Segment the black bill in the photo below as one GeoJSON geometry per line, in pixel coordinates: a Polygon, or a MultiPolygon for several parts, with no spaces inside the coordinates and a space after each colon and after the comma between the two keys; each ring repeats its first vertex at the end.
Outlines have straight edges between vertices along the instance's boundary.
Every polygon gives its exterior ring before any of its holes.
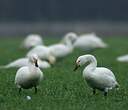
{"type": "Polygon", "coordinates": [[[39,67],[38,65],[38,61],[36,59],[35,64],[36,65],[34,66],[39,67]]]}
{"type": "Polygon", "coordinates": [[[74,70],[75,72],[80,66],[76,64],[74,70]]]}

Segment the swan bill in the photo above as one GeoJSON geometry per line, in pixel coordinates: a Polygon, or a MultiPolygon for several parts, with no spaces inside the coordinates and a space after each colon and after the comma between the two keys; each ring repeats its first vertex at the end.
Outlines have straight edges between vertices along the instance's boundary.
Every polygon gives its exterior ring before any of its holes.
{"type": "Polygon", "coordinates": [[[81,66],[76,64],[74,70],[75,71],[81,66]]]}
{"type": "Polygon", "coordinates": [[[38,62],[39,61],[35,60],[35,66],[38,67],[39,67],[38,62]]]}

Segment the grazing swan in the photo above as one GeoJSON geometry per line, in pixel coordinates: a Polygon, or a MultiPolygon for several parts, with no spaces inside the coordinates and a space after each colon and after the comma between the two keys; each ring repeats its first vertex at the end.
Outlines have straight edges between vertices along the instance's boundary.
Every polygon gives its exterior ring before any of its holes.
{"type": "Polygon", "coordinates": [[[56,58],[52,55],[50,50],[49,47],[43,46],[39,45],[41,46],[37,46],[30,50],[27,54],[28,57],[32,55],[33,54],[37,54],[40,59],[47,60],[51,63],[49,64],[54,64],[56,60],[56,58]]]}
{"type": "Polygon", "coordinates": [[[29,65],[27,66],[22,67],[19,69],[18,70],[15,77],[15,83],[19,89],[19,91],[20,93],[22,88],[24,89],[28,89],[34,87],[35,89],[35,94],[37,91],[37,85],[39,84],[43,77],[43,73],[38,66],[38,59],[37,55],[33,54],[35,55],[33,55],[29,57],[29,62],[28,60],[29,65]]]}
{"type": "Polygon", "coordinates": [[[74,48],[79,48],[83,50],[89,50],[97,48],[106,48],[107,47],[107,43],[106,45],[102,40],[102,38],[101,40],[98,36],[97,37],[95,33],[84,34],[79,36],[72,32],[68,33],[64,38],[64,40],[67,39],[73,40],[74,43],[73,44],[74,48]]]}
{"type": "Polygon", "coordinates": [[[34,47],[38,45],[42,45],[43,43],[43,41],[40,35],[36,34],[31,34],[27,36],[24,40],[21,46],[21,47],[29,49],[30,48],[34,47]]]}
{"type": "MultiPolygon", "coordinates": [[[[13,67],[18,68],[25,66],[28,66],[29,63],[28,62],[29,59],[27,58],[20,58],[4,66],[0,66],[0,68],[15,68],[13,67]]],[[[48,68],[50,68],[51,67],[49,63],[45,61],[43,61],[39,59],[38,62],[39,67],[43,69],[48,68]]]]}
{"type": "Polygon", "coordinates": [[[49,48],[51,52],[52,55],[57,58],[62,58],[70,54],[71,52],[72,54],[73,48],[72,41],[71,41],[67,39],[66,39],[64,43],[60,43],[52,45],[49,46],[49,48]]]}
{"type": "Polygon", "coordinates": [[[87,83],[93,90],[93,94],[95,94],[97,88],[98,89],[102,91],[104,91],[104,95],[106,96],[108,92],[108,90],[113,89],[111,88],[115,88],[119,86],[117,81],[116,80],[116,79],[112,71],[106,68],[102,67],[97,67],[97,62],[96,58],[92,55],[88,55],[90,54],[86,55],[83,55],[79,57],[78,58],[76,61],[76,66],[74,70],[75,71],[78,67],[82,66],[86,63],[88,62],[89,64],[85,68],[83,72],[83,76],[85,79],[87,83]]]}
{"type": "Polygon", "coordinates": [[[117,57],[117,61],[122,62],[128,62],[128,55],[125,55],[117,57]]]}

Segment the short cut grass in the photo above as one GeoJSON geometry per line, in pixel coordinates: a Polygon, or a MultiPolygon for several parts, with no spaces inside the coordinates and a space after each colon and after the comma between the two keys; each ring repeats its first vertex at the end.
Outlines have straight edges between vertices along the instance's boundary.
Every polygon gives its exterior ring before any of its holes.
{"type": "MultiPolygon", "coordinates": [[[[63,59],[59,60],[52,68],[44,70],[42,70],[44,74],[44,79],[41,83],[38,89],[38,93],[34,95],[34,89],[27,90],[23,90],[20,96],[19,92],[14,83],[14,80],[17,69],[13,68],[9,69],[0,69],[0,109],[3,110],[97,110],[122,110],[120,109],[127,110],[128,108],[128,63],[120,63],[116,61],[116,57],[120,55],[127,54],[128,52],[128,38],[123,38],[119,37],[121,38],[105,38],[104,41],[109,44],[109,48],[103,49],[96,49],[95,51],[85,52],[78,49],[75,49],[73,53],[63,59]],[[96,95],[92,95],[92,91],[87,85],[85,81],[82,76],[82,72],[84,67],[79,68],[78,71],[74,72],[73,69],[75,65],[75,61],[79,55],[87,54],[88,53],[96,56],[98,62],[98,66],[103,66],[108,68],[111,69],[114,73],[117,79],[120,84],[120,89],[117,91],[113,90],[109,92],[107,98],[104,97],[102,92],[98,91],[97,91],[96,95]],[[26,96],[31,96],[32,100],[27,100],[26,96]]],[[[22,57],[24,57],[27,51],[28,50],[25,50],[19,49],[20,44],[22,39],[16,38],[11,38],[13,39],[8,38],[0,39],[0,65],[3,65],[16,59],[22,57]]],[[[55,43],[59,41],[59,39],[47,38],[46,38],[44,42],[48,45],[49,44],[55,43]]]]}

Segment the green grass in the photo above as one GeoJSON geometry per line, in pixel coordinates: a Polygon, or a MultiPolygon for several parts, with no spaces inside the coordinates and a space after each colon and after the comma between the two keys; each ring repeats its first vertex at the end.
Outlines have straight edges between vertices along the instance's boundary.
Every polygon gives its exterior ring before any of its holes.
{"type": "MultiPolygon", "coordinates": [[[[5,69],[0,70],[0,110],[86,110],[122,110],[120,109],[127,110],[128,108],[128,63],[120,63],[116,61],[116,57],[120,55],[122,55],[128,53],[128,38],[105,38],[107,39],[103,39],[110,45],[110,48],[104,49],[98,49],[92,52],[88,52],[89,53],[95,55],[98,61],[98,66],[103,66],[111,69],[115,74],[120,85],[121,86],[119,91],[115,91],[115,90],[110,91],[107,97],[108,98],[104,98],[103,93],[99,91],[98,91],[96,95],[92,95],[92,91],[91,90],[87,85],[82,76],[83,67],[78,70],[79,71],[73,72],[73,70],[75,61],[78,56],[83,54],[87,54],[87,52],[85,52],[78,50],[76,50],[71,54],[62,60],[57,62],[52,68],[43,71],[45,79],[42,82],[39,87],[38,92],[37,94],[34,94],[34,90],[23,90],[21,95],[19,95],[18,91],[14,83],[15,74],[17,70],[18,69],[11,69],[3,70],[5,69]],[[29,101],[25,99],[27,95],[31,96],[32,100],[29,101]]],[[[7,38],[9,39],[0,39],[0,64],[2,65],[14,60],[15,59],[25,56],[25,55],[27,51],[19,49],[19,45],[21,41],[21,39],[11,39],[7,38]]],[[[48,44],[55,43],[59,41],[59,39],[52,39],[48,38],[50,39],[45,39],[46,44],[48,44]]]]}

